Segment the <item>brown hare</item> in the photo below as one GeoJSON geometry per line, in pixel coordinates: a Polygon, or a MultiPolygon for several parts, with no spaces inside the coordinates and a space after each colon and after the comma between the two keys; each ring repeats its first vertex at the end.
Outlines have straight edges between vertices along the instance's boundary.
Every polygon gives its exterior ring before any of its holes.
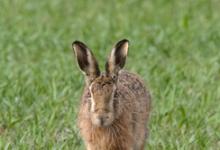
{"type": "Polygon", "coordinates": [[[128,50],[129,41],[125,39],[118,42],[114,47],[109,57],[105,66],[105,73],[100,73],[98,64],[92,52],[84,43],[77,41],[73,42],[73,47],[78,64],[80,68],[85,75],[86,81],[81,101],[81,104],[78,116],[78,126],[80,130],[80,133],[86,145],[87,150],[143,150],[148,133],[147,126],[150,108],[150,94],[146,89],[142,80],[135,74],[129,72],[121,69],[124,67],[128,50]]]}

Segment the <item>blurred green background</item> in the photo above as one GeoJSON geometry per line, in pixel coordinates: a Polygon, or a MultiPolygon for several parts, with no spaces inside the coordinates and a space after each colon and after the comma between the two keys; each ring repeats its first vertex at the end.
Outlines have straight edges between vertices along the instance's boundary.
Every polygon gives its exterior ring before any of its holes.
{"type": "Polygon", "coordinates": [[[202,149],[217,150],[220,146],[220,38],[220,0],[214,0],[142,0],[115,0],[109,1],[95,0],[79,0],[75,1],[69,0],[37,0],[0,0],[0,149],[19,149],[23,150],[38,149],[84,149],[83,145],[76,126],[76,116],[79,106],[79,101],[83,86],[84,79],[73,57],[71,43],[75,40],[84,41],[93,51],[103,69],[106,58],[115,42],[125,38],[130,39],[130,47],[126,67],[130,71],[140,74],[145,80],[152,94],[152,110],[150,122],[150,135],[148,139],[147,149],[158,150],[165,149],[170,150],[174,149],[189,150],[202,149]]]}

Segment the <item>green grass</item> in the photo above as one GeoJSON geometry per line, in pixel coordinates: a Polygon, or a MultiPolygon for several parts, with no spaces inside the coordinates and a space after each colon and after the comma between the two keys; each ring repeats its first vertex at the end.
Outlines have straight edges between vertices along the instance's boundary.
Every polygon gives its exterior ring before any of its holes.
{"type": "Polygon", "coordinates": [[[93,50],[103,68],[105,60],[115,42],[126,37],[130,40],[130,48],[126,68],[131,71],[139,73],[145,80],[152,94],[152,110],[150,122],[150,133],[147,149],[158,150],[165,149],[170,150],[174,149],[189,150],[201,149],[216,150],[220,147],[220,27],[220,4],[218,0],[188,0],[184,1],[164,0],[149,0],[145,1],[125,0],[120,1],[82,0],[75,1],[69,0],[55,0],[51,1],[41,0],[37,1],[31,0],[0,0],[0,149],[84,149],[83,143],[80,138],[76,124],[76,116],[84,79],[73,58],[71,44],[73,40],[82,40],[93,50]]]}

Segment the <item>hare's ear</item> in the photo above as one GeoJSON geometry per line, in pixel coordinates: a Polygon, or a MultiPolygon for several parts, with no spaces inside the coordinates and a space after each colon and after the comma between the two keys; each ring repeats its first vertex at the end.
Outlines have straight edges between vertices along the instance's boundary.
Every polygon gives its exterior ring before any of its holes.
{"type": "Polygon", "coordinates": [[[128,49],[129,41],[126,39],[122,39],[124,40],[119,41],[114,47],[112,50],[105,67],[106,69],[106,73],[109,75],[113,76],[117,76],[119,71],[123,68],[125,64],[128,51],[128,49]]]}
{"type": "Polygon", "coordinates": [[[89,82],[93,80],[100,75],[100,72],[98,64],[93,54],[85,44],[79,41],[74,41],[72,44],[73,49],[76,57],[77,59],[78,64],[80,68],[85,74],[89,82]]]}

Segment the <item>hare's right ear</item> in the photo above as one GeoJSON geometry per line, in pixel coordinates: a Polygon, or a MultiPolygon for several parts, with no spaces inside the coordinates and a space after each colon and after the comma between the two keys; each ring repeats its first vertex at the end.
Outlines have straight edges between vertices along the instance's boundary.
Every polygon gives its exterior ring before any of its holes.
{"type": "Polygon", "coordinates": [[[98,64],[93,54],[85,44],[79,41],[74,41],[72,44],[73,49],[76,57],[77,59],[78,64],[80,68],[85,74],[87,78],[87,81],[91,82],[93,80],[100,75],[100,72],[98,64]]]}
{"type": "Polygon", "coordinates": [[[125,64],[128,51],[128,49],[129,41],[126,39],[124,39],[120,41],[116,44],[112,50],[105,67],[107,75],[109,75],[113,77],[117,77],[119,71],[123,68],[125,64]]]}

